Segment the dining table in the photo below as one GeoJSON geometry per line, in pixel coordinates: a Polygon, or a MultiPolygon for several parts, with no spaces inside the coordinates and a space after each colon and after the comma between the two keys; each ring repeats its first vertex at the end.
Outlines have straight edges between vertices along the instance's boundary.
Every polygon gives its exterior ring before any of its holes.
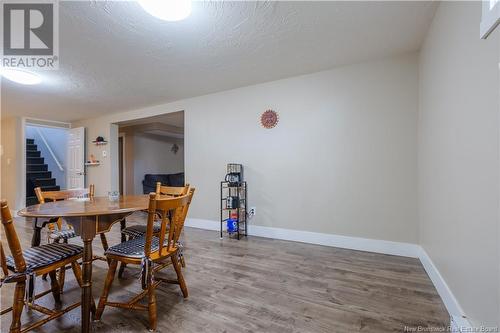
{"type": "MultiPolygon", "coordinates": [[[[93,257],[92,242],[96,235],[108,232],[114,223],[121,223],[121,229],[125,228],[126,217],[135,212],[147,209],[149,204],[149,195],[125,195],[115,199],[107,197],[77,198],[34,205],[25,208],[19,211],[17,215],[32,219],[33,231],[32,246],[40,246],[42,228],[49,223],[53,223],[62,218],[73,227],[76,234],[80,236],[83,242],[82,274],[81,307],[81,332],[91,332],[92,286],[92,267],[93,257]]],[[[121,241],[125,240],[123,233],[121,241]]]]}

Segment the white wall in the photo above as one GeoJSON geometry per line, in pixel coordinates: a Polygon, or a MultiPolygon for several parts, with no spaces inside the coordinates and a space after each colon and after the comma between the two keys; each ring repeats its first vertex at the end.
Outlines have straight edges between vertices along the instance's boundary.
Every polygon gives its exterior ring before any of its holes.
{"type": "MultiPolygon", "coordinates": [[[[146,117],[169,112],[185,110],[185,164],[187,181],[197,187],[196,197],[192,205],[190,217],[214,220],[219,219],[219,182],[224,177],[226,162],[240,162],[245,165],[246,178],[249,183],[249,204],[257,207],[258,213],[251,223],[258,225],[416,243],[418,238],[416,192],[416,134],[418,91],[417,58],[415,53],[394,58],[338,68],[332,70],[223,92],[152,107],[78,122],[74,125],[88,126],[89,138],[99,134],[109,137],[111,123],[146,117]],[[260,114],[268,108],[275,109],[280,115],[280,124],[272,130],[263,129],[259,123],[260,114]]],[[[106,193],[118,177],[117,166],[108,159],[103,159],[99,172],[89,173],[88,180],[98,185],[98,194],[106,193]]],[[[117,138],[110,137],[112,146],[117,144],[117,138]]]]}
{"type": "Polygon", "coordinates": [[[10,208],[13,210],[22,208],[24,204],[24,200],[21,189],[27,185],[22,183],[22,174],[24,170],[21,170],[22,160],[24,158],[23,131],[22,119],[19,117],[2,117],[0,120],[0,144],[3,150],[1,157],[0,178],[0,197],[7,200],[10,208]]]}
{"type": "Polygon", "coordinates": [[[173,143],[157,139],[148,136],[136,135],[132,137],[134,141],[133,164],[134,162],[134,190],[135,194],[143,194],[143,188],[142,183],[145,174],[170,174],[184,172],[184,148],[183,144],[176,142],[179,147],[179,150],[175,155],[171,150],[173,143]]]}
{"type": "Polygon", "coordinates": [[[488,40],[479,40],[479,28],[481,3],[445,2],[440,5],[421,52],[420,61],[419,168],[419,196],[420,242],[432,259],[472,322],[477,326],[484,325],[495,326],[500,325],[499,289],[500,285],[499,226],[499,88],[500,32],[496,31],[488,40]]]}

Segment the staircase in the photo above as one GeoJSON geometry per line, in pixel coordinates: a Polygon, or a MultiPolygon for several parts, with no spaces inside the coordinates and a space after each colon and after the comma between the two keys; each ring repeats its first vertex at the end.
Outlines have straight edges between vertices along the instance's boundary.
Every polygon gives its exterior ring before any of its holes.
{"type": "Polygon", "coordinates": [[[44,159],[41,155],[41,153],[38,148],[33,139],[26,139],[26,205],[28,206],[33,205],[38,203],[34,190],[37,187],[41,187],[43,191],[56,191],[60,190],[60,187],[56,185],[56,179],[52,177],[52,172],[48,170],[48,165],[44,163],[44,159]]]}

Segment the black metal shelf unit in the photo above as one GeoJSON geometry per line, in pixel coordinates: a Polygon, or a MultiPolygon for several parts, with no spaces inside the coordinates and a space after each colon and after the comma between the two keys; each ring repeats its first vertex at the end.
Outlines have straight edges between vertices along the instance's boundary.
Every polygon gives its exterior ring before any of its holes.
{"type": "Polygon", "coordinates": [[[230,237],[234,237],[239,240],[242,236],[247,236],[247,185],[246,181],[243,181],[243,166],[240,164],[228,164],[226,179],[221,182],[220,194],[221,200],[220,236],[222,238],[225,233],[230,237]],[[237,220],[234,232],[229,232],[224,230],[227,225],[228,219],[237,220]]]}

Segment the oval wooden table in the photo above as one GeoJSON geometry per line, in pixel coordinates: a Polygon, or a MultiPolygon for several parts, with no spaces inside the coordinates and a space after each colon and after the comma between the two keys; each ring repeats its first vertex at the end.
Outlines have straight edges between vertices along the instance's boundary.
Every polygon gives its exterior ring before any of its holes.
{"type": "Polygon", "coordinates": [[[66,220],[68,224],[72,225],[77,235],[81,236],[84,246],[82,268],[82,275],[83,285],[81,295],[81,332],[90,332],[91,326],[90,322],[91,316],[92,282],[92,263],[93,259],[92,246],[92,242],[96,235],[108,232],[114,223],[121,222],[123,228],[125,224],[125,218],[134,212],[146,209],[148,208],[149,200],[147,195],[139,196],[122,196],[116,201],[111,201],[106,197],[95,197],[91,199],[71,199],[62,201],[52,202],[30,206],[18,212],[18,215],[29,218],[33,218],[34,235],[32,241],[32,246],[36,246],[40,244],[40,232],[44,225],[57,220],[57,218],[62,217],[66,220]]]}

